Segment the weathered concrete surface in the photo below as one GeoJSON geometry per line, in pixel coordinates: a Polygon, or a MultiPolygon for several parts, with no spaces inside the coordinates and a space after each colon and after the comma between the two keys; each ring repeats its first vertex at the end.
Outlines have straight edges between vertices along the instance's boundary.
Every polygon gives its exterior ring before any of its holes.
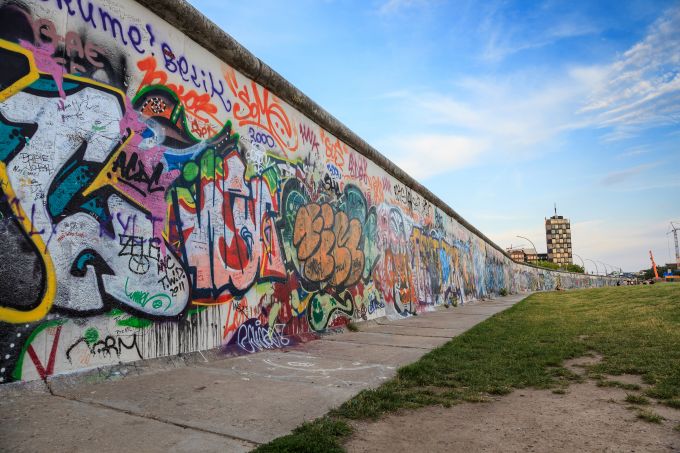
{"type": "Polygon", "coordinates": [[[234,452],[249,451],[255,444],[231,438],[155,420],[147,416],[137,416],[100,406],[52,396],[47,392],[3,398],[1,403],[3,418],[0,428],[0,451],[23,452],[53,451],[64,452],[120,452],[124,451],[163,452],[169,451],[178,452],[234,452]]]}
{"type": "Polygon", "coordinates": [[[304,351],[312,355],[317,355],[328,354],[335,358],[348,360],[354,363],[358,361],[366,363],[384,364],[395,369],[406,364],[414,362],[429,351],[419,348],[403,348],[392,346],[368,345],[364,345],[357,343],[334,341],[323,340],[311,342],[300,346],[296,349],[304,351]]]}
{"type": "Polygon", "coordinates": [[[216,433],[229,437],[246,439],[260,443],[291,430],[305,420],[315,417],[352,396],[354,391],[343,386],[331,387],[309,383],[263,377],[245,377],[227,369],[203,367],[192,367],[161,374],[145,376],[135,376],[121,381],[96,384],[78,385],[68,388],[58,388],[54,390],[56,394],[86,402],[102,405],[141,416],[152,416],[156,419],[216,433]]]}
{"type": "Polygon", "coordinates": [[[0,451],[167,451],[245,451],[256,445],[285,434],[304,421],[317,418],[363,389],[377,386],[394,375],[398,367],[414,361],[435,347],[521,300],[525,295],[516,295],[394,321],[383,320],[359,324],[360,332],[344,332],[290,348],[237,357],[218,357],[209,354],[205,362],[170,362],[166,370],[158,365],[125,377],[113,372],[114,379],[96,379],[84,374],[55,377],[49,381],[49,392],[14,386],[0,387],[0,408],[5,416],[0,428],[0,451]]]}
{"type": "Polygon", "coordinates": [[[385,324],[383,325],[378,325],[371,329],[371,333],[379,333],[395,335],[415,336],[426,337],[444,338],[448,340],[461,332],[461,329],[453,329],[442,327],[427,327],[403,325],[393,325],[385,324]]]}
{"type": "Polygon", "coordinates": [[[405,348],[418,348],[426,350],[430,350],[445,343],[447,339],[443,338],[420,336],[416,335],[410,336],[398,335],[394,335],[367,330],[358,332],[348,332],[341,334],[332,336],[327,339],[329,341],[334,341],[356,343],[364,345],[370,345],[387,346],[405,348]]]}

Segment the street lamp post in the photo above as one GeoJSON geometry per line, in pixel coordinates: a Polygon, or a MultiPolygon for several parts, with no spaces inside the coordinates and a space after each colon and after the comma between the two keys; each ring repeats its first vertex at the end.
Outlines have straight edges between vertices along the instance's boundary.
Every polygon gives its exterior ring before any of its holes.
{"type": "Polygon", "coordinates": [[[534,251],[536,254],[536,258],[538,258],[538,252],[534,243],[529,239],[525,237],[521,236],[516,236],[519,238],[521,238],[527,240],[533,247],[534,251]]]}
{"type": "Polygon", "coordinates": [[[607,274],[607,269],[606,264],[600,261],[597,261],[601,264],[602,264],[605,270],[604,269],[605,275],[605,276],[609,274],[607,274]]]}
{"type": "Polygon", "coordinates": [[[573,253],[573,255],[580,259],[581,262],[583,267],[585,273],[585,265],[583,259],[577,254],[573,253]]]}
{"type": "Polygon", "coordinates": [[[536,246],[534,244],[531,240],[525,237],[521,236],[516,236],[516,237],[524,239],[531,243],[531,244],[536,252],[537,252],[536,246]]]}
{"type": "Polygon", "coordinates": [[[599,275],[599,270],[597,266],[596,262],[590,259],[585,259],[588,261],[592,262],[594,265],[596,270],[596,274],[599,275]]]}

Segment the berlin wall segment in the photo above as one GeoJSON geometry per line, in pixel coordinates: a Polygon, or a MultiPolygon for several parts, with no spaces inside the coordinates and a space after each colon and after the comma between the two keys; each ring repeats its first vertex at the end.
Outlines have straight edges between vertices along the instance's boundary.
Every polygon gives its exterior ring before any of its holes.
{"type": "Polygon", "coordinates": [[[263,86],[243,75],[139,4],[130,0],[33,0],[0,4],[0,382],[41,379],[60,372],[221,347],[248,353],[282,346],[353,320],[406,316],[442,305],[489,297],[504,288],[512,292],[603,285],[608,281],[591,276],[554,272],[516,264],[490,243],[390,173],[263,86]]]}

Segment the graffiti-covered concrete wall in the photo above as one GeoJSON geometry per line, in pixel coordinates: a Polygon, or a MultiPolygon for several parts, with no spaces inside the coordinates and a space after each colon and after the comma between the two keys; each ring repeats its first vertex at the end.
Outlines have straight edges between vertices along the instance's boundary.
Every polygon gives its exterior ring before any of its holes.
{"type": "Polygon", "coordinates": [[[147,2],[147,7],[130,0],[31,0],[0,4],[0,382],[37,379],[72,370],[220,347],[245,352],[279,347],[353,320],[406,316],[444,304],[457,304],[507,291],[600,285],[607,283],[593,277],[556,273],[515,264],[478,231],[188,6],[180,2],[147,2]]]}

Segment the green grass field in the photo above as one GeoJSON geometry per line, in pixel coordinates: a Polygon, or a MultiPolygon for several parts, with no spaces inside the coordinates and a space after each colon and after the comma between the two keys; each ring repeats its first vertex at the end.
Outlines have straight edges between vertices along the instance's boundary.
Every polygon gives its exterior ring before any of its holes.
{"type": "MultiPolygon", "coordinates": [[[[602,375],[638,374],[651,386],[645,392],[645,396],[659,400],[671,407],[680,408],[680,284],[669,283],[646,286],[605,288],[542,293],[535,294],[504,312],[498,314],[422,357],[419,361],[399,369],[396,377],[376,389],[365,390],[321,419],[303,425],[290,435],[279,438],[258,448],[258,452],[294,452],[343,451],[341,441],[352,432],[347,420],[374,419],[397,410],[438,404],[448,406],[464,401],[485,401],[492,395],[506,394],[517,388],[529,387],[551,389],[559,393],[571,382],[585,379],[562,367],[564,360],[597,352],[604,357],[603,361],[589,369],[586,376],[598,380],[603,385],[627,386],[614,380],[604,380],[602,375]]],[[[642,418],[654,421],[654,414],[643,412],[642,418]]]]}

